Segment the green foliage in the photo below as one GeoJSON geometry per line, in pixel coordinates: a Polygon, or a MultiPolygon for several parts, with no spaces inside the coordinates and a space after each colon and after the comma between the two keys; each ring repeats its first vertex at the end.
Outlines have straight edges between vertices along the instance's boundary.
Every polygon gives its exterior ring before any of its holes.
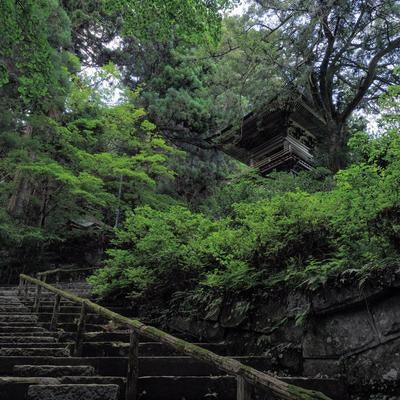
{"type": "Polygon", "coordinates": [[[60,106],[64,96],[67,78],[66,71],[63,67],[65,54],[63,50],[70,45],[70,29],[68,17],[60,6],[57,0],[47,1],[31,1],[17,2],[9,0],[1,1],[0,10],[1,19],[0,30],[0,84],[0,94],[14,97],[22,111],[32,108],[45,110],[56,105],[60,106]]]}
{"type": "MultiPolygon", "coordinates": [[[[116,247],[108,251],[110,257],[105,268],[98,271],[89,281],[94,285],[96,294],[103,294],[113,291],[129,290],[129,292],[140,292],[146,289],[174,292],[188,287],[198,280],[203,264],[202,260],[197,256],[204,251],[202,243],[212,232],[217,232],[218,223],[214,223],[199,214],[195,214],[180,206],[174,206],[165,211],[156,210],[146,206],[137,209],[128,215],[122,230],[118,231],[116,239],[114,243],[116,247]],[[164,282],[168,282],[168,286],[164,286],[164,282]]],[[[163,295],[159,291],[157,295],[163,295]]]]}
{"type": "Polygon", "coordinates": [[[313,290],[333,279],[337,282],[353,277],[361,283],[377,272],[397,266],[400,253],[400,138],[391,121],[380,137],[372,138],[358,133],[352,138],[353,153],[358,162],[332,176],[322,169],[294,176],[282,173],[273,175],[268,180],[246,172],[228,182],[200,207],[203,213],[195,213],[183,207],[155,210],[148,207],[137,209],[129,216],[110,253],[105,270],[110,280],[104,285],[104,270],[100,271],[91,278],[97,294],[130,293],[137,295],[160,295],[172,299],[180,292],[190,290],[194,294],[215,292],[219,294],[269,288],[282,285],[313,290]],[[126,276],[135,277],[131,281],[126,276]]]}
{"type": "MultiPolygon", "coordinates": [[[[26,116],[23,124],[11,139],[6,129],[0,136],[6,145],[0,160],[0,174],[2,178],[0,189],[0,198],[8,212],[9,216],[4,225],[14,224],[17,236],[12,247],[18,255],[19,242],[36,239],[30,232],[37,232],[36,247],[40,253],[42,246],[52,242],[52,237],[62,240],[74,237],[75,233],[67,230],[67,222],[76,219],[94,219],[104,224],[105,230],[111,231],[111,227],[118,224],[126,211],[143,203],[161,206],[174,202],[168,197],[157,194],[158,182],[173,180],[175,174],[170,166],[169,156],[180,157],[181,153],[166,143],[158,134],[154,125],[147,120],[145,111],[132,105],[136,95],[128,90],[116,105],[107,105],[108,93],[98,82],[116,76],[113,68],[109,66],[90,78],[78,75],[70,75],[70,94],[65,98],[66,111],[56,116],[34,113],[26,116]]],[[[7,253],[10,246],[5,243],[0,246],[7,253]]],[[[77,62],[70,58],[71,63],[77,62]]]]}
{"type": "Polygon", "coordinates": [[[234,1],[222,0],[213,0],[209,1],[199,0],[156,0],[151,2],[119,0],[104,0],[105,8],[112,14],[117,13],[123,16],[123,34],[128,35],[133,35],[142,41],[155,40],[170,38],[175,35],[191,43],[195,43],[203,39],[211,41],[215,41],[219,32],[221,18],[220,12],[228,7],[234,1]]]}

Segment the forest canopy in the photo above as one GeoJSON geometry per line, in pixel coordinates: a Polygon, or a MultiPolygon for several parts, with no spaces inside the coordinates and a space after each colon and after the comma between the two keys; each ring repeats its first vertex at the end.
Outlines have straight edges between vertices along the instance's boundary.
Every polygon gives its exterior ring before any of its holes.
{"type": "Polygon", "coordinates": [[[285,1],[171,0],[165,1],[89,0],[3,0],[0,5],[0,245],[2,279],[14,280],[20,271],[36,271],[67,263],[93,263],[100,267],[90,279],[97,296],[162,296],[170,302],[183,291],[195,299],[202,295],[263,290],[283,285],[311,290],[329,281],[355,277],[361,282],[376,271],[399,267],[399,173],[400,169],[399,122],[400,6],[397,1],[339,1],[289,0],[285,1]],[[265,108],[272,101],[286,105],[304,98],[311,109],[327,126],[314,137],[315,166],[309,172],[275,172],[265,177],[223,154],[209,139],[229,125],[239,127],[245,114],[265,108]],[[375,120],[376,132],[367,130],[368,118],[375,120]],[[85,253],[101,254],[95,261],[85,253]]]}

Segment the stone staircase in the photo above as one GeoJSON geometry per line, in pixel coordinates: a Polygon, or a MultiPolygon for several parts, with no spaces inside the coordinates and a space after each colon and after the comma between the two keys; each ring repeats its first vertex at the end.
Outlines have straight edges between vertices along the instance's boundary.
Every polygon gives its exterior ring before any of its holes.
{"type": "MultiPolygon", "coordinates": [[[[125,400],[126,373],[128,362],[127,356],[130,337],[129,331],[113,326],[101,316],[91,313],[87,315],[86,331],[80,357],[74,356],[74,341],[80,306],[65,300],[61,300],[57,331],[49,331],[54,301],[54,294],[42,292],[39,313],[35,314],[31,313],[34,294],[34,287],[29,288],[29,297],[18,296],[18,288],[14,286],[0,286],[0,400],[125,400]]],[[[138,396],[140,400],[202,400],[207,399],[232,400],[236,398],[236,381],[234,377],[228,376],[209,365],[178,354],[161,343],[151,341],[140,337],[139,350],[139,367],[138,396]]],[[[323,379],[281,378],[286,381],[306,388],[320,390],[334,399],[346,399],[345,388],[336,380],[323,379]]],[[[235,358],[244,363],[263,371],[270,370],[270,361],[265,357],[250,357],[240,356],[235,358]]],[[[84,283],[59,283],[58,287],[83,297],[88,295],[88,286],[84,283]]],[[[218,354],[233,356],[223,343],[201,343],[200,345],[218,354]]],[[[125,315],[127,310],[116,307],[112,310],[125,315]]],[[[259,399],[272,397],[265,397],[257,395],[259,399]]]]}

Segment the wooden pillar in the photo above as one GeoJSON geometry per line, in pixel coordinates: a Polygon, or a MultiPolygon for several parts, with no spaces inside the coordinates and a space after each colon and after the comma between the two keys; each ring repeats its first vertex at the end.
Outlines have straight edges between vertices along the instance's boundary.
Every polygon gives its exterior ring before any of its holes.
{"type": "Polygon", "coordinates": [[[138,394],[138,390],[137,383],[138,379],[139,361],[139,344],[138,335],[131,328],[130,337],[130,343],[128,357],[128,364],[127,379],[125,400],[137,400],[138,394]]]}
{"type": "Polygon", "coordinates": [[[252,394],[252,387],[246,380],[241,377],[237,377],[237,400],[251,400],[252,394]]]}
{"type": "Polygon", "coordinates": [[[22,292],[23,284],[24,286],[24,282],[20,277],[19,279],[18,294],[18,296],[21,296],[22,292]]]}
{"type": "Polygon", "coordinates": [[[38,313],[40,309],[40,300],[42,287],[39,285],[36,286],[36,291],[33,306],[33,311],[34,313],[38,313]]]}
{"type": "Polygon", "coordinates": [[[26,301],[28,299],[28,295],[29,285],[28,281],[23,281],[25,282],[24,287],[24,295],[26,301]]]}
{"type": "Polygon", "coordinates": [[[50,326],[50,330],[53,331],[57,329],[58,319],[58,315],[60,310],[60,306],[61,296],[58,294],[57,294],[54,301],[53,310],[50,326]]]}
{"type": "Polygon", "coordinates": [[[82,349],[85,332],[86,320],[87,311],[86,304],[82,303],[80,315],[77,327],[76,339],[75,343],[74,356],[76,357],[80,357],[82,353],[82,349]]]}

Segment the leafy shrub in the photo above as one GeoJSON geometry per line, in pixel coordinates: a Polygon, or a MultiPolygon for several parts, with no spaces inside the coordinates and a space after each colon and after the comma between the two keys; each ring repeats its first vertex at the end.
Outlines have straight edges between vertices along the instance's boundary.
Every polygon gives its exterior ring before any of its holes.
{"type": "Polygon", "coordinates": [[[200,293],[205,299],[210,292],[227,293],[270,288],[278,285],[299,286],[312,290],[334,279],[339,281],[351,276],[361,283],[375,273],[398,265],[400,245],[400,137],[398,133],[399,119],[393,113],[389,119],[383,121],[386,130],[377,138],[360,133],[355,134],[349,144],[354,164],[332,176],[326,170],[320,169],[297,176],[281,173],[262,178],[253,173],[245,173],[234,178],[214,191],[213,195],[199,207],[200,211],[196,213],[182,206],[156,210],[149,207],[141,207],[129,214],[124,227],[119,233],[104,270],[98,271],[90,280],[99,295],[108,295],[116,292],[159,295],[168,300],[189,289],[194,297],[200,293]]]}

